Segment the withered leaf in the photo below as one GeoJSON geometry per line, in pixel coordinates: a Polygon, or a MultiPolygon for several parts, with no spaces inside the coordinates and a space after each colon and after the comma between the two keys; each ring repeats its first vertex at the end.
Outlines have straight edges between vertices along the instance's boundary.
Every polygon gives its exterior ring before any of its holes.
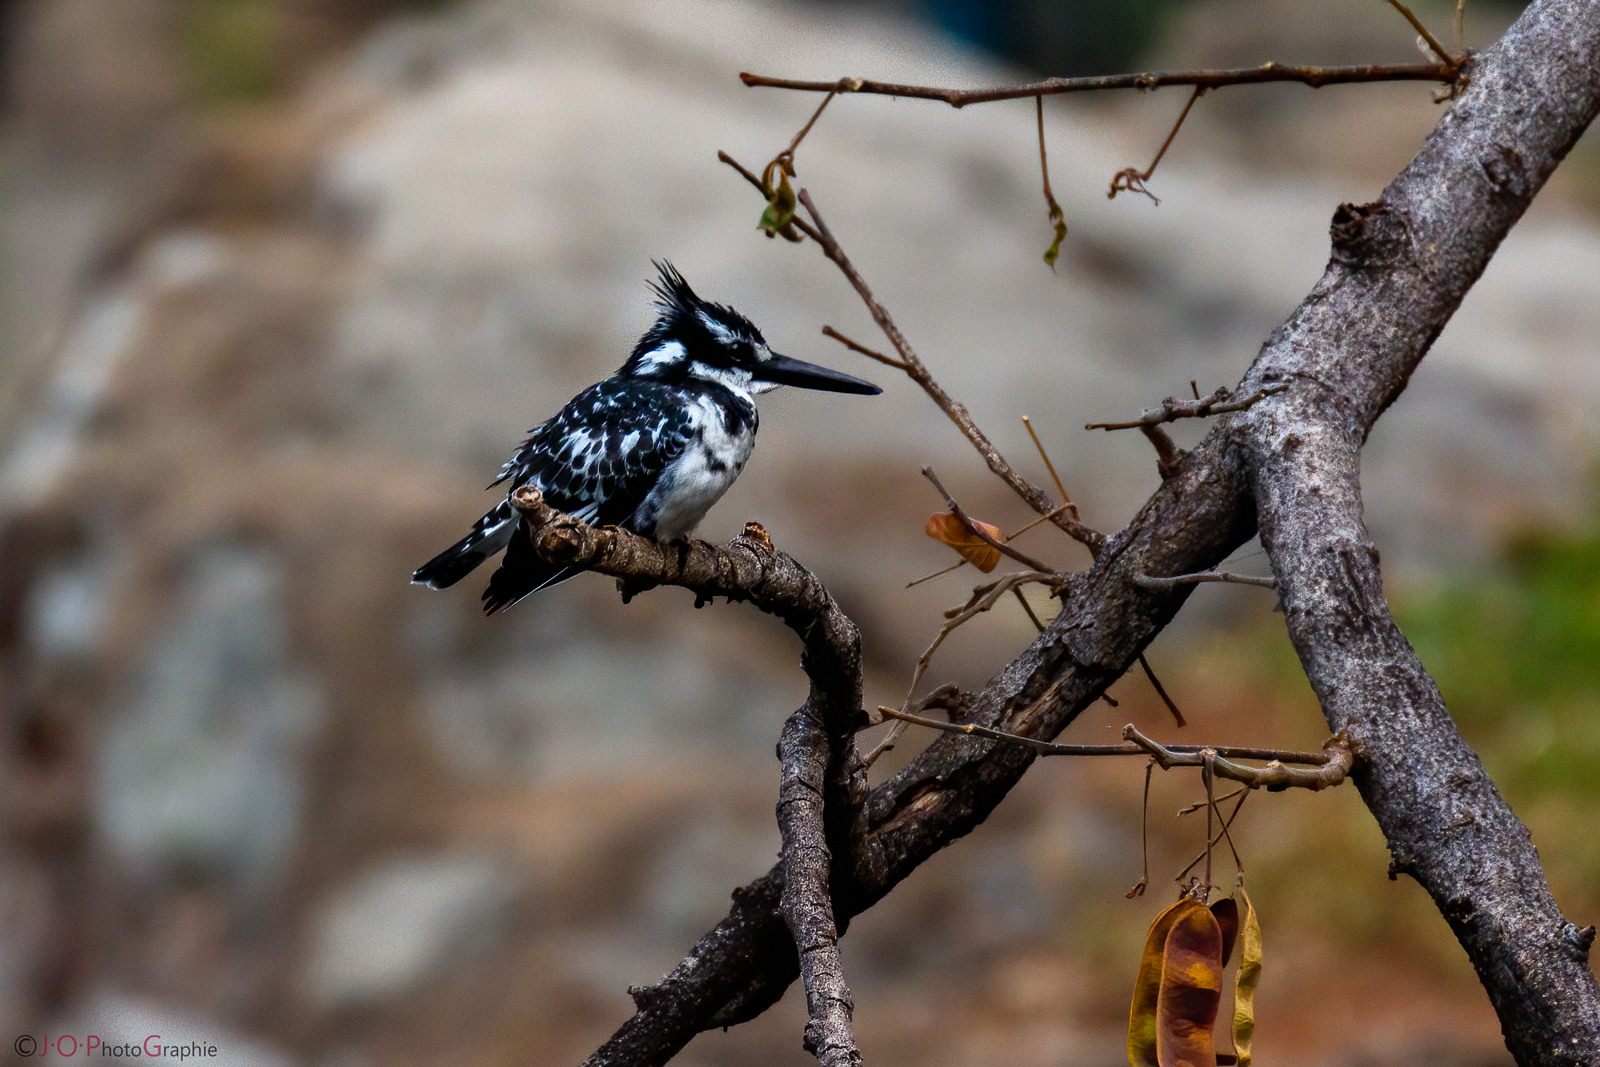
{"type": "Polygon", "coordinates": [[[1237,903],[1231,897],[1222,899],[1211,905],[1210,910],[1219,923],[1222,935],[1222,945],[1221,966],[1226,967],[1231,957],[1239,927],[1239,911],[1237,903]]]}
{"type": "MultiPolygon", "coordinates": [[[[983,573],[989,573],[997,566],[1001,555],[997,549],[972,533],[957,516],[949,512],[940,512],[930,516],[924,529],[927,535],[952,547],[969,562],[983,573]]],[[[980,528],[997,542],[1005,542],[1005,536],[1001,530],[991,525],[973,520],[974,525],[980,528]]]]}
{"type": "Polygon", "coordinates": [[[1141,958],[1130,1010],[1128,1044],[1128,1057],[1132,1067],[1159,1067],[1157,1047],[1157,1012],[1164,967],[1164,956],[1167,937],[1176,922],[1191,911],[1205,908],[1186,895],[1157,916],[1150,928],[1141,958]]]}
{"type": "Polygon", "coordinates": [[[794,231],[792,223],[796,210],[797,200],[786,173],[778,168],[779,185],[771,192],[768,203],[758,223],[758,228],[764,231],[769,238],[782,234],[787,240],[796,241],[802,239],[794,231]]]}
{"type": "Polygon", "coordinates": [[[1235,983],[1234,1010],[1232,1037],[1239,1067],[1250,1067],[1254,1024],[1253,998],[1260,976],[1262,957],[1262,944],[1259,920],[1244,888],[1241,884],[1236,890],[1243,912],[1240,927],[1240,961],[1235,983]]]}
{"type": "Polygon", "coordinates": [[[1212,911],[1198,904],[1179,915],[1167,935],[1163,953],[1162,972],[1156,1015],[1156,1047],[1158,1067],[1215,1067],[1217,1062],[1213,1034],[1221,993],[1222,969],[1222,930],[1212,911]]]}

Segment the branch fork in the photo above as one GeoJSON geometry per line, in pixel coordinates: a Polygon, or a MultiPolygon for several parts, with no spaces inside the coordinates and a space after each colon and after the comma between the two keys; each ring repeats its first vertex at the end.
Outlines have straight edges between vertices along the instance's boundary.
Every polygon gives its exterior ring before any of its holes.
{"type": "MultiPolygon", "coordinates": [[[[854,1067],[862,1062],[852,1032],[852,1001],[842,973],[833,892],[850,890],[858,866],[865,862],[865,768],[853,740],[862,719],[859,632],[815,576],[775,546],[760,523],[748,522],[741,535],[722,548],[698,540],[664,545],[616,527],[596,528],[549,506],[537,489],[525,485],[512,493],[512,504],[522,517],[520,532],[546,561],[616,576],[626,597],[662,585],[680,585],[694,593],[698,604],[719,596],[746,601],[783,619],[805,643],[801,663],[812,684],[808,701],[787,720],[779,741],[781,776],[777,816],[782,836],[782,884],[777,904],[797,950],[810,1016],[805,1038],[825,1067],[854,1067]]],[[[631,990],[641,1014],[660,1009],[672,999],[662,987],[631,990]]]]}

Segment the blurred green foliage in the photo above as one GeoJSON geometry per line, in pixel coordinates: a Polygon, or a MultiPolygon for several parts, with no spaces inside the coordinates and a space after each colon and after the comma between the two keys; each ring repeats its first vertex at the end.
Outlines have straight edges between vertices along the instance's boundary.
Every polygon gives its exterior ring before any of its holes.
{"type": "Polygon", "coordinates": [[[1450,710],[1498,783],[1513,801],[1554,791],[1588,799],[1600,797],[1600,777],[1594,765],[1600,754],[1600,531],[1581,534],[1534,532],[1516,537],[1505,549],[1503,568],[1493,577],[1401,592],[1393,598],[1395,617],[1439,686],[1450,710]]]}
{"type": "Polygon", "coordinates": [[[197,100],[209,104],[257,100],[268,96],[276,86],[281,27],[281,15],[274,0],[190,0],[184,13],[182,45],[191,90],[197,100]]]}

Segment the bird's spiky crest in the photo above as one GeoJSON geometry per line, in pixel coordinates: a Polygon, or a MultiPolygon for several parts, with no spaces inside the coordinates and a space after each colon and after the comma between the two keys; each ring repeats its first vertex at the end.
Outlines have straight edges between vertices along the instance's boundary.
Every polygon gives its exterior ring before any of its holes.
{"type": "Polygon", "coordinates": [[[635,346],[622,373],[637,369],[668,341],[679,341],[698,358],[705,356],[721,364],[726,358],[722,352],[728,336],[737,336],[762,347],[765,343],[759,329],[735,309],[699,298],[676,268],[666,261],[654,262],[660,278],[650,285],[657,298],[653,304],[662,314],[635,346]]]}

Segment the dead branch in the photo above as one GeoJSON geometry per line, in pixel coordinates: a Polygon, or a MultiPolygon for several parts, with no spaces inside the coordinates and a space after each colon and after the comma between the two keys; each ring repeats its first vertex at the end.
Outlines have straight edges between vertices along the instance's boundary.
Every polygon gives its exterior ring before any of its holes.
{"type": "Polygon", "coordinates": [[[821,332],[825,335],[838,341],[852,351],[897,369],[905,370],[909,367],[903,361],[886,356],[859,344],[828,325],[824,325],[821,332]]]}
{"type": "Polygon", "coordinates": [[[1428,45],[1435,55],[1445,64],[1453,70],[1459,70],[1465,58],[1453,56],[1434,36],[1409,8],[1398,0],[1388,0],[1407,20],[1428,45]]]}
{"type": "Polygon", "coordinates": [[[866,79],[845,78],[827,82],[776,78],[746,72],[739,75],[745,85],[801,91],[873,94],[942,101],[958,109],[971,104],[1078,92],[1129,89],[1153,90],[1166,86],[1186,86],[1213,89],[1226,86],[1275,82],[1298,82],[1314,88],[1336,84],[1400,81],[1456,82],[1463,71],[1444,62],[1405,65],[1301,66],[1269,62],[1253,68],[1152,72],[1076,78],[1054,78],[1016,86],[966,90],[890,83],[866,79]]]}
{"type": "Polygon", "coordinates": [[[1142,172],[1134,167],[1125,168],[1113,177],[1107,195],[1108,199],[1114,199],[1119,191],[1137,192],[1147,196],[1158,205],[1160,200],[1147,189],[1144,183],[1149,180],[1175,138],[1194,105],[1206,90],[1204,86],[1196,86],[1190,98],[1149,166],[1142,172]]]}
{"type": "MultiPolygon", "coordinates": [[[[1600,1062],[1600,988],[1587,964],[1590,936],[1563,917],[1551,896],[1526,828],[1510,813],[1387,614],[1373,552],[1360,527],[1355,460],[1367,433],[1400,392],[1511,226],[1600,109],[1600,6],[1581,0],[1534,0],[1497,45],[1472,59],[1470,81],[1412,163],[1373,205],[1341,207],[1334,217],[1334,252],[1322,280],[1258,356],[1238,392],[1286,384],[1288,389],[1220,422],[1123,530],[1107,539],[1092,568],[1063,587],[1061,611],[1044,634],[966,703],[964,720],[1047,742],[1104,692],[1177,612],[1193,584],[1152,599],[1131,583],[1134,574],[1187,574],[1213,569],[1260,530],[1274,561],[1291,633],[1331,725],[1362,747],[1351,775],[1390,843],[1397,865],[1425,886],[1470,957],[1497,1011],[1512,1054],[1524,1067],[1578,1067],[1600,1062]]],[[[737,893],[729,914],[662,983],[637,994],[641,1009],[588,1062],[595,1067],[664,1063],[698,1031],[751,1019],[775,1001],[799,971],[778,903],[783,873],[775,870],[737,893]]],[[[844,863],[855,875],[831,882],[839,925],[879,899],[931,855],[983,822],[1037,755],[1016,744],[958,734],[942,737],[866,798],[866,844],[844,863]]]]}
{"type": "Polygon", "coordinates": [[[1247,409],[1266,397],[1285,390],[1288,386],[1282,383],[1264,387],[1237,401],[1230,399],[1235,392],[1222,387],[1208,397],[1187,401],[1168,397],[1157,408],[1147,409],[1139,418],[1126,422],[1085,424],[1085,430],[1100,429],[1108,431],[1121,429],[1150,427],[1184,418],[1204,417],[1247,409]]]}
{"type": "MultiPolygon", "coordinates": [[[[874,320],[896,350],[904,370],[934,401],[982,455],[989,468],[1041,515],[1047,516],[1066,533],[1096,553],[1104,542],[1104,537],[1055,505],[1046,494],[1016,472],[972,419],[965,406],[950,397],[921,362],[885,308],[877,301],[865,280],[856,270],[821,218],[806,190],[802,189],[797,196],[813,219],[810,225],[796,215],[792,225],[817,243],[844,274],[863,301],[874,320]]],[[[760,191],[766,192],[761,180],[724,152],[718,151],[719,160],[734,168],[760,191]]]]}
{"type": "Polygon", "coordinates": [[[1234,763],[1227,752],[1218,747],[1164,746],[1150,739],[1131,724],[1124,726],[1123,735],[1141,752],[1149,755],[1164,769],[1180,766],[1209,766],[1216,775],[1240,782],[1252,789],[1264,787],[1274,791],[1292,787],[1306,788],[1316,791],[1343,783],[1353,764],[1353,746],[1341,735],[1336,735],[1324,744],[1323,760],[1316,761],[1304,758],[1306,754],[1297,753],[1291,760],[1276,755],[1266,767],[1256,768],[1234,763]],[[1314,768],[1289,767],[1283,764],[1290,763],[1317,763],[1314,768]]]}
{"type": "MultiPolygon", "coordinates": [[[[1210,745],[1159,745],[1129,725],[1124,727],[1123,735],[1129,741],[1118,745],[1073,745],[1047,742],[990,728],[980,724],[947,722],[881,706],[877,709],[884,716],[948,733],[976,736],[1021,746],[1041,756],[1095,757],[1108,756],[1149,756],[1165,769],[1175,766],[1198,766],[1203,755],[1208,751],[1220,759],[1249,759],[1308,766],[1333,778],[1332,766],[1341,765],[1335,780],[1308,787],[1320,789],[1342,780],[1350,765],[1350,746],[1340,738],[1331,739],[1321,752],[1270,749],[1254,747],[1210,745]]],[[[1274,785],[1267,779],[1236,779],[1251,788],[1274,785]]],[[[1241,773],[1261,772],[1267,769],[1238,766],[1241,773]]]]}
{"type": "Polygon", "coordinates": [[[1047,205],[1047,217],[1052,226],[1054,238],[1042,257],[1054,272],[1061,245],[1068,233],[1068,229],[1063,211],[1053,194],[1049,178],[1042,96],[1035,98],[1043,192],[1047,205]]]}
{"type": "Polygon", "coordinates": [[[1142,588],[1160,592],[1169,592],[1178,585],[1209,583],[1214,582],[1249,585],[1267,588],[1277,588],[1277,580],[1271,577],[1242,575],[1221,571],[1212,570],[1193,574],[1181,575],[1165,578],[1156,578],[1141,574],[1134,575],[1131,581],[1142,588]]]}
{"type": "Polygon", "coordinates": [[[1185,717],[1169,695],[1150,665],[1145,654],[1142,650],[1137,656],[1137,660],[1152,686],[1174,719],[1177,726],[1181,728],[1187,725],[1185,717]]]}
{"type": "MultiPolygon", "coordinates": [[[[700,602],[720,596],[746,601],[783,619],[804,641],[802,664],[812,684],[810,697],[786,722],[779,744],[781,779],[777,813],[782,839],[782,886],[778,905],[796,948],[810,1013],[805,1042],[825,1067],[846,1067],[860,1063],[851,1028],[851,1001],[843,976],[830,882],[837,871],[848,879],[855,863],[865,862],[865,769],[852,739],[860,723],[861,671],[858,631],[815,576],[773,545],[758,523],[748,523],[742,535],[722,548],[698,541],[665,545],[614,527],[596,529],[547,505],[538,490],[525,485],[511,497],[523,520],[520,531],[544,560],[612,575],[629,597],[662,584],[689,588],[700,602]]],[[[649,989],[634,992],[642,1011],[653,1003],[649,989]]]]}

